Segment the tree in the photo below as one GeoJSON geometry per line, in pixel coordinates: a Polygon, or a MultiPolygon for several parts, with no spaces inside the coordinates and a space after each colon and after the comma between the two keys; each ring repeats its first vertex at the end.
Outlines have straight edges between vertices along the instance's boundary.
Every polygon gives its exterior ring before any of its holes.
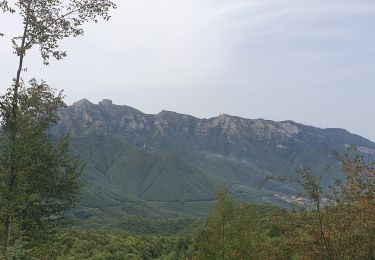
{"type": "Polygon", "coordinates": [[[234,200],[228,199],[227,194],[227,190],[223,187],[218,194],[218,200],[210,217],[207,222],[206,229],[198,236],[197,247],[197,259],[226,259],[227,256],[230,250],[228,247],[228,243],[230,239],[228,236],[228,227],[229,223],[234,217],[236,206],[237,206],[234,200]]]}
{"type": "MultiPolygon", "coordinates": [[[[0,159],[0,203],[3,214],[3,222],[10,215],[12,229],[5,229],[6,238],[10,239],[9,243],[23,244],[25,248],[32,248],[50,237],[63,219],[63,213],[73,205],[80,187],[78,157],[73,155],[69,151],[69,135],[53,140],[48,131],[49,127],[58,120],[57,112],[63,105],[61,93],[55,95],[54,91],[44,82],[39,83],[31,79],[29,87],[20,86],[17,117],[20,121],[15,145],[17,153],[17,175],[15,179],[10,173],[10,157],[11,149],[10,140],[6,135],[2,135],[2,153],[0,159]],[[13,182],[12,186],[8,185],[13,182]]],[[[11,105],[12,94],[8,93],[2,99],[3,104],[11,105]]],[[[2,125],[5,134],[8,130],[4,115],[2,125]]]]}
{"type": "Polygon", "coordinates": [[[12,45],[18,58],[18,65],[15,77],[12,85],[2,97],[0,102],[2,135],[1,174],[0,188],[1,192],[2,219],[4,223],[4,245],[6,249],[15,239],[11,239],[12,229],[16,226],[20,231],[31,230],[31,226],[40,227],[39,223],[49,219],[58,218],[58,213],[65,209],[72,201],[69,196],[53,194],[52,187],[70,194],[75,194],[75,188],[71,189],[63,185],[74,184],[68,180],[76,168],[74,161],[70,161],[67,148],[68,143],[67,138],[54,142],[48,136],[48,126],[56,122],[56,112],[63,105],[61,94],[56,96],[51,88],[49,88],[45,82],[39,83],[35,80],[30,81],[30,87],[26,87],[21,76],[26,53],[34,47],[38,46],[44,63],[48,66],[50,58],[61,59],[66,56],[66,52],[59,49],[59,41],[70,36],[75,37],[84,34],[83,25],[87,22],[92,21],[97,22],[99,18],[106,20],[110,19],[109,10],[116,8],[115,4],[108,0],[21,0],[15,1],[1,0],[0,5],[0,11],[18,14],[23,23],[23,32],[19,35],[12,38],[12,45]],[[25,198],[36,189],[42,196],[35,195],[35,201],[31,202],[32,198],[25,198]],[[62,185],[56,184],[57,177],[66,178],[62,185]],[[32,224],[23,222],[33,217],[39,220],[32,224]],[[28,210],[24,209],[28,204],[28,210]],[[52,186],[47,185],[50,181],[52,186]]]}
{"type": "Polygon", "coordinates": [[[274,245],[272,242],[276,240],[268,235],[269,232],[266,219],[266,216],[275,210],[271,207],[237,202],[233,199],[229,198],[225,189],[222,189],[219,193],[218,199],[211,215],[207,221],[205,228],[199,231],[195,239],[195,250],[193,259],[278,259],[273,249],[274,245]]]}

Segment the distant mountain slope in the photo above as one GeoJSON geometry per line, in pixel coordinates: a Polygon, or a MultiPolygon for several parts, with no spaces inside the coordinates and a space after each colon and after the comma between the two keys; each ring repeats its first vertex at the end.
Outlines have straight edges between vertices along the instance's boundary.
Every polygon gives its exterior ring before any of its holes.
{"type": "MultiPolygon", "coordinates": [[[[145,114],[131,107],[115,105],[109,100],[104,100],[97,105],[85,100],[81,100],[61,111],[61,120],[54,130],[57,134],[71,129],[73,136],[73,146],[82,156],[83,161],[87,164],[85,179],[90,185],[83,197],[92,194],[92,200],[103,200],[104,205],[112,200],[105,195],[98,195],[98,188],[108,187],[106,192],[118,192],[144,201],[155,202],[187,202],[212,200],[215,192],[215,184],[226,183],[232,192],[243,198],[262,201],[276,201],[275,193],[290,194],[295,192],[295,187],[274,183],[263,186],[259,185],[266,175],[280,175],[293,174],[296,167],[308,164],[318,172],[323,172],[323,164],[333,162],[332,150],[343,151],[347,145],[356,145],[360,151],[375,156],[375,144],[364,138],[341,129],[323,129],[307,126],[290,121],[278,122],[260,119],[254,120],[225,115],[207,119],[202,119],[167,111],[154,115],[145,114]]],[[[331,168],[326,174],[330,176],[337,175],[337,169],[331,168]]]]}
{"type": "Polygon", "coordinates": [[[110,186],[114,190],[124,193],[143,200],[164,202],[183,201],[202,201],[213,200],[215,197],[215,184],[201,171],[197,168],[169,154],[156,154],[137,148],[125,141],[115,136],[110,135],[90,134],[79,137],[75,136],[72,141],[72,146],[81,155],[81,159],[86,165],[83,177],[85,181],[98,185],[110,186]]]}
{"type": "Polygon", "coordinates": [[[215,185],[204,173],[195,167],[185,162],[178,159],[172,155],[155,155],[142,151],[126,155],[112,166],[108,173],[110,181],[121,190],[134,195],[140,198],[151,201],[196,201],[213,200],[215,197],[215,185]]]}

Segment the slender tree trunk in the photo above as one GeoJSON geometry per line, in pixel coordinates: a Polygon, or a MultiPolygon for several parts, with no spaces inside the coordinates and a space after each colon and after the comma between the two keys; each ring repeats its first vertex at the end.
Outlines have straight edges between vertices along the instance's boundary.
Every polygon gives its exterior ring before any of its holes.
{"type": "Polygon", "coordinates": [[[16,148],[17,134],[17,120],[18,98],[19,86],[20,88],[21,75],[25,53],[25,45],[29,23],[29,16],[32,0],[29,0],[26,7],[26,12],[24,28],[21,44],[20,48],[18,52],[19,60],[18,68],[14,84],[13,93],[13,97],[11,111],[9,120],[10,130],[10,178],[8,186],[8,194],[7,203],[8,209],[6,213],[5,222],[5,233],[4,244],[5,248],[9,247],[11,239],[12,215],[12,194],[14,187],[16,183],[17,169],[17,152],[16,148]]]}
{"type": "Polygon", "coordinates": [[[326,239],[325,234],[324,221],[320,203],[320,198],[317,198],[316,200],[318,217],[319,221],[320,235],[320,241],[322,253],[322,254],[325,259],[327,254],[327,259],[334,259],[332,254],[330,244],[328,239],[326,239]]]}
{"type": "Polygon", "coordinates": [[[224,260],[225,258],[225,223],[223,218],[222,229],[222,259],[224,260]]]}

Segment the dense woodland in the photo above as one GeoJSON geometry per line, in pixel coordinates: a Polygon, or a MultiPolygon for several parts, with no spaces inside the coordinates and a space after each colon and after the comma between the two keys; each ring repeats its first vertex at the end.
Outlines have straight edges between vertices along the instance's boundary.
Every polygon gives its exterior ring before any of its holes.
{"type": "Polygon", "coordinates": [[[131,231],[107,230],[97,231],[72,225],[60,230],[43,242],[36,244],[20,239],[9,248],[6,254],[16,259],[179,259],[375,259],[375,184],[373,164],[366,162],[354,152],[349,151],[345,156],[336,155],[342,168],[342,174],[346,177],[346,181],[337,181],[336,185],[327,190],[323,190],[320,185],[320,178],[312,174],[311,169],[303,168],[291,177],[276,177],[281,181],[295,181],[304,189],[302,193],[308,200],[307,205],[285,209],[269,205],[261,205],[251,204],[231,198],[224,186],[219,193],[217,201],[208,219],[200,219],[195,222],[194,228],[174,234],[172,228],[168,231],[161,225],[155,225],[149,230],[141,229],[148,224],[144,221],[139,222],[139,228],[131,231]]]}

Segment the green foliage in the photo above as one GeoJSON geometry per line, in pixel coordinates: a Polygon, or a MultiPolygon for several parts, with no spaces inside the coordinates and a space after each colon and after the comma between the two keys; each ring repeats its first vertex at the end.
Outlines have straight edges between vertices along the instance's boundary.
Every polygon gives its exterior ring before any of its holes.
{"type": "Polygon", "coordinates": [[[202,221],[196,218],[178,218],[168,219],[154,220],[147,218],[142,218],[133,216],[116,221],[112,226],[108,227],[110,229],[120,230],[124,230],[127,232],[135,234],[146,234],[153,235],[151,234],[166,235],[172,235],[185,234],[192,231],[195,228],[193,227],[202,221]]]}
{"type": "Polygon", "coordinates": [[[273,253],[274,244],[278,238],[270,235],[270,226],[268,216],[276,209],[268,206],[261,206],[242,203],[239,203],[232,199],[228,198],[226,190],[222,190],[219,194],[218,202],[215,206],[214,210],[207,222],[207,226],[197,232],[194,244],[194,259],[272,259],[278,255],[273,253]]]}
{"type": "MultiPolygon", "coordinates": [[[[7,116],[3,114],[1,125],[3,130],[1,142],[3,146],[0,161],[0,205],[2,212],[1,219],[2,223],[11,224],[12,228],[11,242],[15,243],[13,249],[19,249],[21,245],[30,248],[53,233],[55,227],[61,224],[64,212],[71,208],[76,199],[80,184],[78,180],[79,175],[78,158],[72,155],[68,149],[69,137],[65,136],[53,141],[48,132],[49,125],[57,122],[57,110],[63,106],[61,93],[56,95],[53,90],[43,82],[39,84],[32,79],[30,87],[21,87],[18,95],[17,124],[17,133],[16,138],[12,140],[13,128],[7,116]],[[12,164],[11,156],[17,158],[17,164],[12,164]]],[[[9,94],[4,96],[1,101],[5,106],[12,107],[13,98],[10,90],[9,94]]],[[[5,236],[6,230],[2,230],[1,234],[5,236]]],[[[4,227],[9,228],[9,224],[4,227]]]]}
{"type": "Polygon", "coordinates": [[[310,169],[305,169],[300,171],[294,180],[304,189],[304,193],[311,203],[309,210],[295,213],[284,212],[275,218],[275,227],[289,239],[287,247],[302,259],[375,259],[375,174],[374,163],[365,162],[363,158],[355,152],[350,151],[343,155],[338,155],[337,158],[342,168],[341,170],[346,179],[345,181],[337,180],[336,185],[329,190],[325,190],[320,187],[319,178],[313,175],[310,169]]]}
{"type": "Polygon", "coordinates": [[[337,158],[341,166],[341,171],[345,177],[346,181],[337,180],[336,185],[327,190],[321,187],[320,178],[312,173],[311,168],[301,168],[295,176],[279,177],[275,178],[282,182],[293,181],[302,187],[301,195],[308,199],[304,206],[299,205],[294,211],[267,207],[262,207],[243,203],[239,203],[232,199],[228,198],[225,190],[220,192],[218,201],[212,214],[207,221],[207,225],[196,234],[194,244],[194,259],[326,259],[330,260],[339,259],[375,259],[375,163],[365,162],[362,156],[348,152],[342,156],[338,154],[337,158]]]}
{"type": "Polygon", "coordinates": [[[162,259],[167,260],[186,259],[191,253],[191,240],[187,237],[149,236],[138,236],[121,233],[97,232],[93,232],[78,230],[72,230],[61,233],[54,242],[49,244],[47,248],[35,255],[35,257],[42,256],[46,259],[112,259],[129,259],[140,260],[162,259]]]}

